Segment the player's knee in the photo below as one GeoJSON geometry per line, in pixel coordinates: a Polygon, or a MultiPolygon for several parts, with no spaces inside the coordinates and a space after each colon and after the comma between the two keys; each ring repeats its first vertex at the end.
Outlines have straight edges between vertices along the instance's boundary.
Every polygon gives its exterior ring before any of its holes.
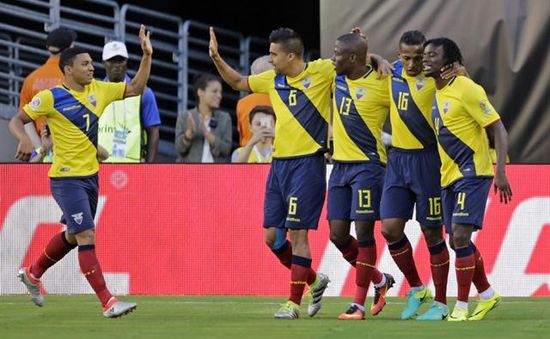
{"type": "Polygon", "coordinates": [[[381,233],[388,243],[392,243],[397,241],[401,239],[403,237],[403,233],[400,228],[392,227],[391,225],[387,224],[383,224],[381,229],[381,233]]]}
{"type": "Polygon", "coordinates": [[[264,239],[265,244],[270,248],[272,248],[275,243],[276,239],[276,237],[274,233],[272,232],[265,232],[264,239]]]}
{"type": "Polygon", "coordinates": [[[470,242],[470,239],[468,234],[464,234],[457,232],[455,233],[454,233],[452,238],[453,249],[458,248],[460,248],[468,246],[470,242]]]}
{"type": "Polygon", "coordinates": [[[437,244],[441,242],[443,240],[442,229],[443,228],[432,228],[422,227],[422,231],[423,233],[428,246],[432,246],[437,244]]]}
{"type": "Polygon", "coordinates": [[[77,240],[78,245],[86,245],[95,244],[95,228],[92,228],[75,234],[76,242],[77,240]]]}
{"type": "Polygon", "coordinates": [[[335,246],[339,248],[344,246],[348,243],[350,235],[348,234],[344,234],[341,232],[336,231],[331,229],[329,239],[330,237],[330,240],[335,246]]]}

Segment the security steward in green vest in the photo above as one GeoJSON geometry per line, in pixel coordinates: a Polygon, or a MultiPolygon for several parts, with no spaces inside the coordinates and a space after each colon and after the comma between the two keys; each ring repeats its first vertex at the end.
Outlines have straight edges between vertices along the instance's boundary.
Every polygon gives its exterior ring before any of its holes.
{"type": "MultiPolygon", "coordinates": [[[[160,116],[155,97],[151,89],[147,87],[141,96],[130,97],[123,100],[116,101],[107,106],[99,119],[98,134],[98,144],[107,150],[109,156],[104,162],[120,163],[141,162],[154,162],[157,154],[159,139],[160,116]]],[[[128,53],[125,44],[117,41],[111,41],[104,46],[102,57],[106,72],[105,81],[116,82],[130,82],[131,78],[126,74],[127,68],[128,53]]]]}

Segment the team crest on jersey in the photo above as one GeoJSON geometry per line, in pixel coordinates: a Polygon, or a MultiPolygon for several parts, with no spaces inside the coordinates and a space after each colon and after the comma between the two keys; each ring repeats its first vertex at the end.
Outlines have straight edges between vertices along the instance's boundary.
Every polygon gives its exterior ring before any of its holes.
{"type": "Polygon", "coordinates": [[[97,95],[93,94],[87,97],[87,98],[91,105],[95,107],[96,107],[96,96],[97,95]]]}
{"type": "Polygon", "coordinates": [[[310,78],[309,76],[305,78],[301,81],[304,88],[309,89],[310,85],[311,87],[312,81],[311,76],[310,78]]]}
{"type": "Polygon", "coordinates": [[[491,107],[487,101],[487,100],[482,99],[479,103],[480,107],[485,114],[488,114],[492,112],[492,108],[491,107]]]}
{"type": "Polygon", "coordinates": [[[445,101],[443,104],[443,111],[445,115],[449,110],[451,105],[449,101],[445,101]]]}
{"type": "Polygon", "coordinates": [[[424,86],[426,82],[426,79],[422,77],[417,77],[416,80],[416,87],[417,91],[421,90],[424,86]]]}
{"type": "Polygon", "coordinates": [[[73,220],[79,225],[81,225],[83,221],[83,212],[79,212],[81,213],[72,214],[71,217],[73,217],[73,220]]]}
{"type": "Polygon", "coordinates": [[[30,108],[34,111],[41,105],[41,99],[38,97],[34,97],[30,103],[29,104],[30,108]]]}
{"type": "Polygon", "coordinates": [[[359,100],[366,94],[367,90],[366,88],[362,88],[360,87],[356,89],[356,96],[357,100],[359,100]]]}

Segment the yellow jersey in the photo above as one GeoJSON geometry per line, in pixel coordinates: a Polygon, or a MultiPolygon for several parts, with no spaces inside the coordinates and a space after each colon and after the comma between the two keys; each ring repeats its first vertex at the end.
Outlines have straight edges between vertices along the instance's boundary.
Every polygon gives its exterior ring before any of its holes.
{"type": "Polygon", "coordinates": [[[97,156],[98,120],[107,105],[113,101],[123,99],[126,83],[115,83],[92,80],[81,93],[62,85],[42,91],[35,95],[29,104],[25,105],[23,110],[31,119],[35,120],[40,117],[47,117],[53,144],[53,162],[49,172],[49,177],[84,177],[96,174],[99,169],[97,156]]]}
{"type": "Polygon", "coordinates": [[[329,59],[321,59],[307,63],[303,71],[295,77],[288,77],[271,70],[255,75],[248,76],[248,82],[250,89],[254,92],[265,93],[269,95],[271,103],[277,117],[275,127],[274,149],[273,158],[292,158],[311,155],[321,151],[326,151],[328,140],[328,127],[330,116],[330,104],[331,88],[335,75],[332,63],[329,59]]]}
{"type": "Polygon", "coordinates": [[[421,73],[415,77],[408,76],[400,59],[394,65],[395,70],[393,73],[389,86],[391,93],[390,117],[392,133],[392,146],[397,148],[409,150],[431,148],[435,149],[437,143],[435,138],[431,116],[431,108],[433,100],[435,88],[435,81],[421,73]]]}
{"type": "Polygon", "coordinates": [[[500,117],[489,101],[483,88],[467,77],[459,76],[454,78],[444,87],[436,92],[432,110],[432,116],[438,143],[438,149],[441,160],[441,184],[444,188],[462,177],[493,177],[493,168],[490,155],[485,128],[498,121],[500,117]]]}
{"type": "Polygon", "coordinates": [[[336,75],[333,99],[333,135],[334,151],[332,159],[336,161],[349,162],[358,162],[377,161],[383,164],[387,162],[386,150],[381,139],[382,129],[389,112],[389,99],[388,78],[377,80],[377,74],[371,66],[367,66],[368,70],[364,76],[355,80],[351,80],[344,75],[336,75]]]}

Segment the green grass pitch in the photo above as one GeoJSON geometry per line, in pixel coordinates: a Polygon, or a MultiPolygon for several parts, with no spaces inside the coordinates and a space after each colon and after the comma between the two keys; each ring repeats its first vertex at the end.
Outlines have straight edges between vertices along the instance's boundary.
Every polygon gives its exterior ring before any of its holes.
{"type": "MultiPolygon", "coordinates": [[[[285,298],[259,297],[228,297],[220,296],[184,297],[128,296],[121,299],[138,302],[137,311],[118,319],[105,319],[101,314],[99,305],[94,296],[59,296],[47,295],[45,307],[39,308],[32,304],[29,296],[0,296],[0,339],[21,338],[79,338],[238,338],[294,338],[298,339],[313,338],[416,338],[461,339],[484,338],[510,338],[533,339],[550,338],[550,298],[505,298],[500,306],[491,312],[485,320],[477,322],[451,323],[445,321],[427,322],[398,320],[404,304],[404,298],[390,298],[383,312],[376,317],[369,316],[363,321],[340,321],[336,319],[339,313],[345,310],[350,302],[350,298],[324,298],[323,308],[314,319],[307,316],[306,305],[302,305],[302,318],[292,321],[272,319],[273,314],[285,298]]],[[[470,302],[472,309],[476,302],[470,302]]],[[[454,306],[454,299],[449,303],[454,306]]]]}

